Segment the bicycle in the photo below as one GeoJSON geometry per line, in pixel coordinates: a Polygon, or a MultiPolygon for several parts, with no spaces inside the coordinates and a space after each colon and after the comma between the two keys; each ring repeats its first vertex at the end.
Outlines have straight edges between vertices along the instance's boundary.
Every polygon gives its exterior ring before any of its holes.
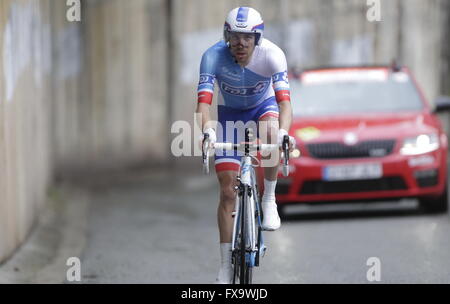
{"type": "MultiPolygon", "coordinates": [[[[278,144],[260,144],[250,143],[250,130],[245,128],[245,140],[243,144],[221,143],[216,143],[211,147],[207,133],[203,138],[202,151],[203,170],[205,174],[209,174],[209,152],[210,148],[226,150],[244,151],[244,155],[241,160],[240,172],[237,178],[239,184],[234,188],[238,193],[235,209],[233,213],[234,221],[233,227],[232,246],[233,284],[252,284],[252,279],[253,267],[259,267],[260,257],[264,256],[267,248],[264,244],[262,232],[261,218],[263,216],[254,167],[259,165],[259,160],[249,153],[255,151],[273,151],[279,149],[278,144]],[[256,160],[257,165],[253,165],[252,160],[256,160]]],[[[282,170],[284,176],[288,176],[289,172],[289,136],[284,136],[282,146],[282,151],[284,155],[284,160],[282,170]]]]}

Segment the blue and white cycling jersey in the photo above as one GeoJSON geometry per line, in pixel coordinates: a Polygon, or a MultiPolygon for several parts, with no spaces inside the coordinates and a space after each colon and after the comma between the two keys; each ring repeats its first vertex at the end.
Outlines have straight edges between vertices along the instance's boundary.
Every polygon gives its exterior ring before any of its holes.
{"type": "MultiPolygon", "coordinates": [[[[290,101],[289,84],[287,74],[287,65],[285,56],[282,50],[267,39],[263,39],[260,45],[256,46],[248,65],[244,67],[237,64],[226,43],[222,40],[207,50],[202,57],[198,90],[198,102],[212,105],[214,86],[217,82],[219,90],[218,103],[218,121],[220,126],[217,131],[217,140],[236,143],[243,140],[243,130],[237,129],[227,130],[227,124],[231,122],[257,122],[266,117],[270,116],[278,118],[279,112],[277,102],[290,101]]],[[[239,171],[240,161],[242,153],[233,151],[226,153],[222,151],[216,151],[215,158],[216,171],[239,171]]]]}
{"type": "Polygon", "coordinates": [[[223,40],[217,43],[206,51],[203,55],[200,70],[200,76],[198,88],[198,102],[211,104],[214,90],[214,86],[216,82],[219,88],[218,105],[222,105],[230,108],[243,110],[254,108],[270,98],[276,97],[277,103],[286,100],[290,100],[289,93],[289,84],[287,74],[287,65],[285,56],[282,50],[267,39],[263,39],[261,45],[256,46],[250,61],[248,65],[244,68],[237,64],[227,45],[223,40]]]}

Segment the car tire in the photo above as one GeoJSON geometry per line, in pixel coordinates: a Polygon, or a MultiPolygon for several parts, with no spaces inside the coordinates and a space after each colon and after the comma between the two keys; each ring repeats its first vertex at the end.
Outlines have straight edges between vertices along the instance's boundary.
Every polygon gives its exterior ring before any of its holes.
{"type": "Polygon", "coordinates": [[[419,199],[419,202],[420,206],[424,212],[429,213],[446,213],[448,210],[448,185],[446,185],[444,192],[442,195],[436,198],[423,198],[419,199]]]}

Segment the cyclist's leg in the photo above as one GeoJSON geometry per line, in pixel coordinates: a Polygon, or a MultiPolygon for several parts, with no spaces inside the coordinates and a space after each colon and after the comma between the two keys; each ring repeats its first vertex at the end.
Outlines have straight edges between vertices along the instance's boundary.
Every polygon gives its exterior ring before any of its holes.
{"type": "MultiPolygon", "coordinates": [[[[231,243],[232,235],[232,227],[233,223],[232,214],[235,206],[236,193],[234,188],[237,183],[236,177],[237,177],[240,167],[240,158],[236,151],[229,151],[215,150],[215,168],[220,187],[220,198],[218,210],[218,223],[221,243],[231,243]]],[[[237,133],[233,128],[234,122],[240,119],[241,113],[242,112],[219,105],[218,108],[218,116],[217,139],[218,142],[226,142],[237,143],[237,133]]]]}
{"type": "Polygon", "coordinates": [[[231,246],[234,220],[232,214],[235,208],[237,193],[234,188],[237,184],[237,178],[240,166],[239,162],[235,159],[231,158],[221,158],[216,155],[216,172],[220,187],[219,202],[217,213],[218,224],[220,239],[220,252],[221,260],[219,272],[217,279],[217,283],[231,283],[233,276],[233,269],[231,264],[232,250],[231,246]]]}
{"type": "MultiPolygon", "coordinates": [[[[279,108],[274,97],[267,100],[261,105],[259,109],[256,113],[254,118],[258,123],[258,136],[263,144],[273,144],[277,143],[277,138],[279,127],[279,108]]],[[[262,157],[263,160],[262,165],[264,169],[264,174],[266,179],[272,181],[276,181],[277,177],[279,161],[279,154],[278,150],[263,156],[262,157]]]]}
{"type": "MultiPolygon", "coordinates": [[[[273,144],[277,143],[277,136],[279,128],[279,122],[277,117],[269,115],[267,115],[258,120],[258,127],[261,141],[265,144],[273,144]]],[[[266,180],[275,181],[277,180],[279,161],[279,151],[275,151],[273,152],[262,156],[264,169],[264,175],[266,180]]]]}
{"type": "MultiPolygon", "coordinates": [[[[215,168],[220,187],[219,202],[217,213],[218,224],[220,239],[220,243],[221,263],[217,280],[218,283],[231,283],[233,273],[231,265],[231,246],[234,220],[232,215],[235,205],[237,193],[234,188],[237,184],[237,178],[240,167],[240,158],[235,151],[224,151],[216,150],[215,157],[215,168]]],[[[218,119],[217,138],[218,142],[229,142],[236,143],[237,141],[234,130],[228,130],[228,137],[227,134],[227,121],[233,122],[237,117],[239,113],[231,109],[220,106],[218,108],[218,119]]]]}
{"type": "Polygon", "coordinates": [[[232,237],[233,221],[232,212],[234,211],[237,193],[234,188],[237,184],[238,170],[234,171],[221,171],[217,172],[217,177],[219,182],[220,188],[219,204],[217,214],[219,230],[220,238],[220,243],[231,243],[232,237]]]}
{"type": "MultiPolygon", "coordinates": [[[[264,193],[262,199],[262,205],[264,217],[263,222],[263,228],[267,230],[275,230],[280,227],[281,223],[277,210],[277,207],[275,197],[275,191],[277,180],[280,154],[278,150],[262,157],[262,164],[264,168],[264,193]]],[[[277,143],[277,138],[279,127],[279,121],[278,106],[273,98],[267,101],[258,114],[258,132],[262,142],[270,144],[277,143]]]]}
{"type": "Polygon", "coordinates": [[[221,263],[217,280],[218,283],[232,283],[234,273],[233,268],[231,263],[232,259],[232,250],[231,246],[234,223],[233,212],[236,206],[237,192],[234,187],[238,185],[237,177],[239,173],[240,165],[237,159],[231,158],[221,158],[216,155],[216,172],[220,187],[219,204],[217,212],[218,225],[220,237],[221,263]]]}

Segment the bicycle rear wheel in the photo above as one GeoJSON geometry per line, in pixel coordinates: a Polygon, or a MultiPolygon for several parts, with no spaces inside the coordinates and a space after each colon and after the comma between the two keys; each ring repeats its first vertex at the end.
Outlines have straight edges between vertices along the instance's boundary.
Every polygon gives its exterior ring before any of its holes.
{"type": "Polygon", "coordinates": [[[258,267],[260,263],[261,252],[263,244],[262,232],[261,223],[262,214],[261,197],[259,192],[259,188],[257,182],[256,173],[253,167],[252,170],[252,192],[253,202],[252,202],[255,206],[255,218],[256,224],[255,229],[255,233],[257,237],[257,252],[255,258],[255,264],[254,266],[258,267]]]}

